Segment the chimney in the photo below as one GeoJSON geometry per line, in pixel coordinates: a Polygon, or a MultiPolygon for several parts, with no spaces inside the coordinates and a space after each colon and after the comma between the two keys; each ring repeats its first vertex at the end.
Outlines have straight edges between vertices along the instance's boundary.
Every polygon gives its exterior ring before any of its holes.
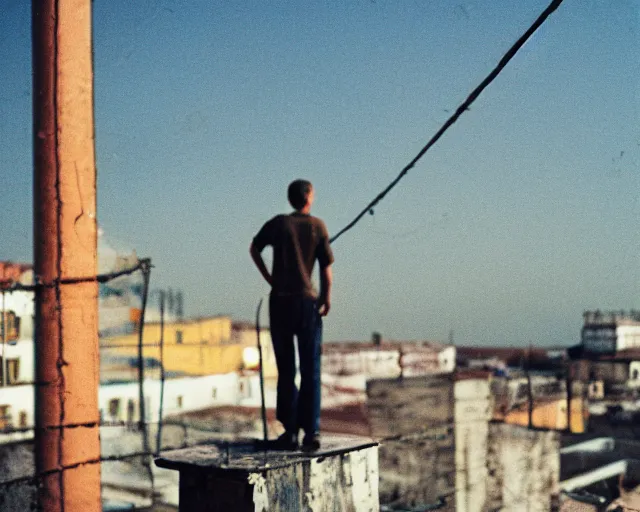
{"type": "Polygon", "coordinates": [[[372,342],[374,346],[380,346],[382,341],[382,337],[380,333],[378,332],[373,332],[372,335],[372,342]]]}

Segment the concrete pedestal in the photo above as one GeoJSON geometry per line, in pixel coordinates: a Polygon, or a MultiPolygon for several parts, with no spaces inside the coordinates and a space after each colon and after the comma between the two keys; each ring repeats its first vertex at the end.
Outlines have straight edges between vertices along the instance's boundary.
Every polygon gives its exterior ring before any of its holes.
{"type": "Polygon", "coordinates": [[[158,467],[180,471],[179,511],[184,512],[285,512],[298,511],[321,512],[379,512],[378,485],[378,443],[366,438],[341,436],[323,436],[321,450],[313,453],[263,450],[260,443],[252,440],[233,442],[216,442],[212,444],[163,453],[155,462],[158,467]]]}

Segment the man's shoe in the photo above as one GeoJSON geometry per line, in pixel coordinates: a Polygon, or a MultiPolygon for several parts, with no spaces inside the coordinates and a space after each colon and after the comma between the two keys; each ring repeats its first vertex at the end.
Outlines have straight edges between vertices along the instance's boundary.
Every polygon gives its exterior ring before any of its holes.
{"type": "Polygon", "coordinates": [[[294,451],[298,449],[298,437],[296,433],[288,432],[286,431],[278,437],[274,442],[274,448],[278,450],[294,451]]]}
{"type": "Polygon", "coordinates": [[[320,437],[320,433],[315,433],[311,434],[305,434],[303,440],[302,449],[305,451],[315,451],[319,450],[321,446],[320,437]]]}

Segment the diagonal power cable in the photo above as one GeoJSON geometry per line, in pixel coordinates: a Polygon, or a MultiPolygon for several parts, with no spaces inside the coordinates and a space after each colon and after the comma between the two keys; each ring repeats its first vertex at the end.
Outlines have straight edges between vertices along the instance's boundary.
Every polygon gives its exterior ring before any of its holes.
{"type": "Polygon", "coordinates": [[[395,179],[383,190],[348,224],[330,239],[330,244],[334,242],[343,234],[355,226],[364,215],[380,202],[415,165],[422,157],[458,119],[471,105],[491,82],[497,77],[525,43],[559,6],[563,0],[553,0],[526,31],[504,55],[496,66],[487,76],[471,93],[420,151],[401,171],[395,179]]]}

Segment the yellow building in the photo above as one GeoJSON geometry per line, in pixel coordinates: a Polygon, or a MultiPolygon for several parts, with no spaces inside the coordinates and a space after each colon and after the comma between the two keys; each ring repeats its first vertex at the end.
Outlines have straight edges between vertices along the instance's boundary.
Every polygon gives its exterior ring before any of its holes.
{"type": "MultiPolygon", "coordinates": [[[[247,368],[247,355],[245,349],[255,345],[255,330],[253,337],[243,332],[251,328],[249,324],[234,324],[229,316],[215,316],[211,317],[191,319],[164,324],[164,341],[163,358],[165,371],[169,373],[195,375],[207,375],[233,372],[247,368]]],[[[138,353],[138,333],[100,338],[101,358],[105,361],[137,361],[138,353]]],[[[159,323],[145,323],[143,337],[143,356],[146,361],[152,360],[161,361],[160,347],[161,331],[159,323]]],[[[270,364],[265,364],[265,373],[271,374],[273,370],[270,364]]],[[[263,341],[263,346],[268,344],[263,341]]]]}
{"type": "MultiPolygon", "coordinates": [[[[532,414],[532,423],[534,427],[555,430],[563,430],[567,429],[567,402],[565,398],[535,399],[532,414]]],[[[502,420],[506,423],[524,426],[528,426],[529,422],[529,412],[527,404],[523,404],[503,414],[499,413],[494,415],[494,419],[502,420]]],[[[573,433],[585,433],[585,407],[582,399],[578,397],[571,400],[571,427],[570,431],[573,433]]]]}

